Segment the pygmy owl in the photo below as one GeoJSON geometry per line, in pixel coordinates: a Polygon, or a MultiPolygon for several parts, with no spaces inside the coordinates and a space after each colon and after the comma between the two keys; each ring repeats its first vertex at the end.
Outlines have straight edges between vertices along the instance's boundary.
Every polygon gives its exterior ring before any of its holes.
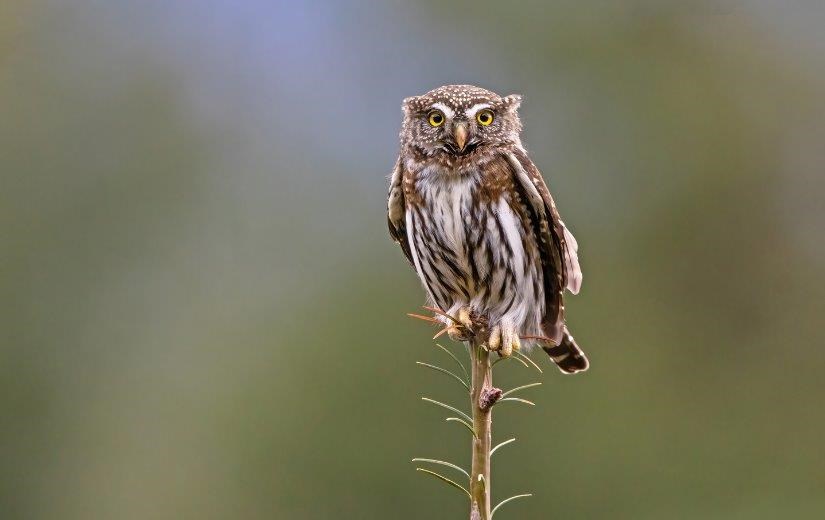
{"type": "Polygon", "coordinates": [[[391,175],[388,200],[388,229],[417,273],[431,303],[470,328],[472,315],[483,315],[489,320],[488,347],[506,357],[523,346],[538,343],[565,374],[587,370],[589,362],[565,326],[563,297],[565,289],[576,295],[582,282],[575,238],[562,222],[551,195],[537,167],[532,162],[519,139],[522,126],[517,112],[522,98],[516,94],[503,97],[484,89],[467,85],[448,85],[402,101],[404,117],[400,138],[401,152],[391,175]]]}

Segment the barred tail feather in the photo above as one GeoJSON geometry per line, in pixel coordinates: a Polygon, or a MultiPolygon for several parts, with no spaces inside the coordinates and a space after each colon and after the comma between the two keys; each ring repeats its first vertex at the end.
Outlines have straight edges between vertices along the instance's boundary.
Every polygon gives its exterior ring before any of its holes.
{"type": "Polygon", "coordinates": [[[542,346],[545,351],[562,372],[570,374],[584,371],[589,368],[589,362],[583,351],[579,348],[574,339],[565,326],[562,337],[558,346],[542,346]]]}

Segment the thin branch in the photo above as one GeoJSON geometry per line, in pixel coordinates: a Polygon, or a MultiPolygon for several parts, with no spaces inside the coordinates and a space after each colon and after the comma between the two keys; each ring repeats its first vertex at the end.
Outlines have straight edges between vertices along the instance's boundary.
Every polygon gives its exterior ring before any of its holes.
{"type": "MultiPolygon", "coordinates": [[[[479,317],[480,321],[468,327],[454,317],[435,307],[423,307],[436,315],[431,317],[415,314],[409,316],[431,323],[447,325],[434,336],[437,338],[448,332],[469,330],[470,334],[468,340],[463,342],[469,354],[469,365],[465,365],[451,350],[440,344],[435,345],[449,355],[459,367],[459,372],[436,365],[420,361],[416,364],[446,375],[462,384],[469,394],[471,410],[466,413],[451,405],[426,397],[420,399],[450,411],[454,416],[447,417],[445,421],[459,423],[472,434],[472,451],[471,468],[467,470],[456,464],[438,459],[416,458],[411,461],[423,465],[431,464],[447,467],[459,472],[469,480],[467,487],[441,474],[424,467],[416,467],[417,471],[427,474],[463,492],[470,500],[471,520],[492,520],[493,515],[505,504],[520,498],[533,496],[527,493],[507,498],[491,509],[490,468],[491,456],[501,448],[514,442],[514,437],[492,447],[492,421],[491,408],[499,401],[509,401],[535,406],[534,402],[513,395],[524,390],[538,386],[538,382],[518,386],[505,392],[493,386],[493,365],[503,360],[514,358],[527,368],[535,368],[540,374],[543,370],[527,355],[517,351],[507,358],[500,355],[494,361],[492,354],[485,346],[488,323],[486,317],[479,317]],[[478,328],[477,332],[472,335],[472,329],[478,328]]],[[[536,337],[523,339],[545,339],[536,337]]]]}
{"type": "Polygon", "coordinates": [[[498,449],[515,441],[516,441],[516,438],[512,438],[510,439],[502,442],[497,445],[491,449],[490,453],[491,457],[498,449]]]}
{"type": "Polygon", "coordinates": [[[473,416],[473,427],[477,437],[473,439],[472,450],[470,490],[471,494],[471,514],[477,514],[478,520],[490,520],[491,503],[490,496],[490,487],[491,463],[490,455],[492,432],[492,421],[491,408],[495,401],[491,399],[495,391],[496,400],[500,397],[501,391],[493,387],[492,372],[490,353],[482,344],[482,339],[474,336],[470,343],[472,378],[470,402],[473,416]]]}
{"type": "Polygon", "coordinates": [[[469,391],[470,389],[469,384],[459,376],[448,370],[437,366],[422,362],[418,361],[417,360],[416,364],[423,367],[429,368],[449,376],[455,379],[461,384],[469,391]]]}
{"type": "Polygon", "coordinates": [[[531,497],[533,495],[531,494],[521,494],[523,495],[518,495],[510,497],[501,501],[500,503],[495,506],[491,512],[491,518],[492,518],[497,510],[503,505],[511,501],[521,498],[527,497],[531,497]]]}
{"type": "Polygon", "coordinates": [[[502,398],[499,402],[510,401],[519,402],[530,405],[531,406],[535,406],[535,403],[525,399],[513,397],[509,397],[507,398],[502,398]]]}
{"type": "Polygon", "coordinates": [[[492,362],[492,366],[502,361],[507,361],[513,359],[521,363],[524,367],[529,369],[531,365],[529,365],[515,353],[513,355],[506,357],[500,357],[492,362]]]}
{"type": "Polygon", "coordinates": [[[470,432],[472,434],[474,438],[478,438],[477,437],[474,430],[473,431],[472,425],[465,420],[457,417],[449,417],[445,419],[448,422],[458,422],[465,426],[470,432]]]}
{"type": "Polygon", "coordinates": [[[426,397],[422,397],[422,400],[426,401],[449,410],[454,412],[458,414],[469,422],[472,422],[472,418],[467,414],[461,411],[456,408],[446,404],[426,397]]]}
{"type": "Polygon", "coordinates": [[[506,398],[507,396],[512,394],[518,391],[533,387],[542,385],[542,383],[540,382],[535,382],[537,383],[533,383],[517,387],[505,392],[502,394],[502,398],[506,398]]]}
{"type": "Polygon", "coordinates": [[[439,344],[434,345],[439,348],[445,352],[458,364],[462,371],[465,377],[465,380],[469,380],[469,374],[466,369],[464,365],[450,350],[443,346],[439,344]]]}
{"type": "Polygon", "coordinates": [[[465,488],[459,484],[454,481],[435,472],[422,468],[416,468],[416,470],[433,476],[448,484],[453,487],[462,491],[470,498],[471,498],[470,492],[465,488]]]}
{"type": "Polygon", "coordinates": [[[495,366],[498,363],[502,361],[505,361],[510,359],[510,357],[499,357],[498,359],[494,360],[491,364],[491,366],[495,366]]]}
{"type": "Polygon", "coordinates": [[[527,362],[535,368],[539,373],[543,373],[542,369],[529,357],[522,353],[517,351],[513,353],[517,356],[517,359],[522,360],[527,362]]]}
{"type": "Polygon", "coordinates": [[[449,467],[458,471],[462,473],[469,478],[470,476],[468,472],[459,466],[448,462],[435,459],[418,458],[414,458],[411,462],[424,462],[442,465],[443,466],[449,467]]]}

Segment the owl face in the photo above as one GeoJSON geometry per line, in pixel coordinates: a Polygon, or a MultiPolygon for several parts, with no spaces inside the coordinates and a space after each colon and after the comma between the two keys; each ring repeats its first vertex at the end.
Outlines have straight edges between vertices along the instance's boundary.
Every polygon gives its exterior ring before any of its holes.
{"type": "Polygon", "coordinates": [[[440,156],[455,158],[467,156],[480,149],[505,145],[519,144],[521,125],[517,111],[522,97],[516,95],[502,97],[488,90],[468,85],[446,85],[433,90],[423,95],[405,99],[402,106],[405,116],[401,134],[402,146],[409,146],[429,157],[440,156]]]}

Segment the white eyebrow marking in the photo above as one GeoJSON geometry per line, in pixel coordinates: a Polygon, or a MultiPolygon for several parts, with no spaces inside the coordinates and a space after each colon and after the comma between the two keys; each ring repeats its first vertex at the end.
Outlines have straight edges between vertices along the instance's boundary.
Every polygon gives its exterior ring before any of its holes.
{"type": "Polygon", "coordinates": [[[467,117],[471,119],[477,112],[483,109],[488,108],[491,106],[489,103],[480,103],[474,105],[468,109],[467,109],[465,113],[467,117]]]}
{"type": "Polygon", "coordinates": [[[440,102],[432,103],[432,108],[440,110],[444,114],[446,118],[453,118],[455,114],[453,110],[444,104],[440,102]]]}

